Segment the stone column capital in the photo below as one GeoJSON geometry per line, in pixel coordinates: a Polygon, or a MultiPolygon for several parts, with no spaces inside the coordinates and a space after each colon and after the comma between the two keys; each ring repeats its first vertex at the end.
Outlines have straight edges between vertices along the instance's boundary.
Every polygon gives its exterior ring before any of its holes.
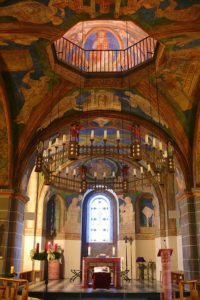
{"type": "Polygon", "coordinates": [[[16,191],[13,189],[0,189],[0,198],[10,198],[14,199],[19,200],[26,204],[29,200],[29,197],[24,193],[26,192],[20,191],[16,191]]]}

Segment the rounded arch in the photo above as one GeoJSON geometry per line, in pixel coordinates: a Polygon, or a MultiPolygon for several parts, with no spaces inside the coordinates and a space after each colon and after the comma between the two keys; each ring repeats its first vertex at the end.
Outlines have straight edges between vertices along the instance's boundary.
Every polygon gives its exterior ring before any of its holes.
{"type": "Polygon", "coordinates": [[[99,255],[102,251],[106,253],[106,255],[112,256],[112,246],[117,246],[118,237],[119,233],[119,211],[118,206],[119,208],[117,197],[114,192],[106,190],[107,191],[91,191],[91,190],[86,192],[83,199],[82,212],[82,231],[81,240],[82,244],[81,255],[82,257],[88,255],[88,246],[91,242],[92,244],[92,255],[94,256],[99,255]],[[110,203],[110,215],[112,224],[111,225],[112,235],[112,239],[102,242],[104,241],[99,241],[95,242],[91,240],[89,243],[88,236],[88,227],[90,214],[88,212],[88,208],[92,202],[92,200],[100,197],[103,199],[107,199],[106,201],[110,203]]]}
{"type": "Polygon", "coordinates": [[[142,200],[145,196],[149,198],[153,202],[154,197],[155,199],[156,200],[152,204],[154,207],[155,210],[155,206],[158,205],[159,214],[158,215],[159,218],[157,226],[155,226],[155,230],[154,232],[155,236],[159,235],[162,231],[163,233],[165,229],[165,218],[164,203],[161,191],[159,186],[153,186],[152,184],[152,195],[146,192],[139,195],[136,199],[135,204],[136,220],[135,224],[136,228],[136,234],[139,234],[140,232],[140,205],[142,200]]]}
{"type": "Polygon", "coordinates": [[[47,236],[48,231],[47,220],[47,214],[50,219],[52,217],[50,209],[48,206],[49,201],[50,201],[54,202],[53,206],[53,210],[52,213],[54,214],[54,218],[55,234],[48,236],[53,239],[55,238],[57,239],[63,237],[64,237],[65,232],[64,232],[65,212],[65,205],[63,197],[58,193],[57,192],[53,192],[50,190],[48,190],[45,195],[44,197],[43,206],[43,236],[47,236]]]}

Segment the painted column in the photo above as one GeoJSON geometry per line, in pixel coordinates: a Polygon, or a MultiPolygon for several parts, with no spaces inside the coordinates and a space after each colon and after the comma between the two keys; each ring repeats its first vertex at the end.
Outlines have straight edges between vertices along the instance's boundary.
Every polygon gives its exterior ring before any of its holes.
{"type": "Polygon", "coordinates": [[[28,197],[25,196],[21,194],[12,192],[10,195],[9,203],[10,201],[9,216],[8,236],[7,243],[7,257],[6,261],[5,272],[6,274],[10,273],[11,266],[14,266],[14,270],[16,273],[20,272],[21,262],[21,254],[23,230],[24,214],[24,210],[25,204],[28,200],[28,197]]]}
{"type": "Polygon", "coordinates": [[[199,222],[200,214],[200,190],[195,189],[191,192],[186,193],[179,199],[180,203],[181,223],[182,244],[183,250],[183,255],[184,277],[185,280],[190,280],[199,279],[200,273],[199,259],[200,255],[200,249],[199,242],[200,240],[197,233],[199,232],[200,228],[199,222]]]}
{"type": "Polygon", "coordinates": [[[172,249],[160,249],[157,255],[161,257],[162,273],[162,283],[164,295],[163,300],[168,300],[172,299],[172,295],[171,278],[170,260],[171,255],[173,251],[172,249]]]}
{"type": "Polygon", "coordinates": [[[5,274],[5,269],[7,257],[7,244],[8,240],[9,222],[10,202],[10,196],[12,192],[12,191],[4,189],[6,190],[0,190],[0,204],[1,202],[0,209],[1,220],[0,227],[0,276],[6,275],[5,274]]]}

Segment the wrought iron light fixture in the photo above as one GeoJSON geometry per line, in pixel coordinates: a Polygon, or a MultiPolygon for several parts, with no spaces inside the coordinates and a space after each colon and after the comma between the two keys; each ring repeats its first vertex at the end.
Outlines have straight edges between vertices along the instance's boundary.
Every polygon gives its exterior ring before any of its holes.
{"type": "Polygon", "coordinates": [[[83,192],[89,189],[112,189],[118,192],[136,191],[139,185],[141,186],[147,184],[148,181],[155,182],[158,184],[163,184],[163,176],[167,173],[174,173],[174,168],[173,147],[170,141],[165,145],[155,137],[148,135],[142,138],[140,134],[140,126],[137,124],[133,124],[130,133],[131,145],[120,144],[120,131],[116,130],[116,142],[114,146],[109,143],[107,130],[105,130],[102,138],[103,142],[101,145],[95,142],[95,131],[91,129],[90,141],[90,145],[83,145],[79,143],[80,128],[80,124],[76,123],[71,125],[69,141],[67,141],[67,137],[64,133],[62,139],[56,138],[53,144],[51,140],[45,148],[43,141],[38,145],[35,170],[37,172],[43,172],[46,184],[56,186],[60,188],[79,192],[83,192]],[[87,166],[83,164],[78,169],[74,168],[72,172],[69,164],[73,161],[87,159],[96,157],[102,157],[115,158],[119,161],[120,169],[117,175],[113,172],[110,177],[105,173],[102,178],[98,176],[97,172],[94,171],[93,178],[88,178],[87,173],[87,166]],[[131,170],[125,162],[127,159],[138,166],[131,170]]]}

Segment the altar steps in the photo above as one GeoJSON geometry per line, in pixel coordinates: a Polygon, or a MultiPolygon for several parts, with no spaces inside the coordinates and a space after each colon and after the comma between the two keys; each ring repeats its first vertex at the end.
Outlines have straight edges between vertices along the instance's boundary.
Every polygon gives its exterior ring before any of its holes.
{"type": "MultiPolygon", "coordinates": [[[[82,288],[81,284],[78,280],[72,283],[67,279],[63,280],[53,280],[49,281],[48,286],[45,285],[44,281],[34,283],[30,283],[29,288],[29,297],[35,297],[40,299],[57,300],[63,300],[67,299],[78,300],[82,299],[87,300],[95,299],[102,300],[107,300],[111,299],[118,300],[126,299],[149,300],[158,300],[162,299],[162,294],[163,292],[161,283],[157,281],[149,281],[145,280],[143,281],[133,280],[130,282],[123,282],[123,285],[121,289],[117,289],[112,287],[109,290],[103,289],[82,288]]],[[[179,295],[179,289],[178,285],[174,284],[172,286],[173,297],[178,299],[179,295]]],[[[187,294],[184,295],[187,296],[187,294]]]]}

